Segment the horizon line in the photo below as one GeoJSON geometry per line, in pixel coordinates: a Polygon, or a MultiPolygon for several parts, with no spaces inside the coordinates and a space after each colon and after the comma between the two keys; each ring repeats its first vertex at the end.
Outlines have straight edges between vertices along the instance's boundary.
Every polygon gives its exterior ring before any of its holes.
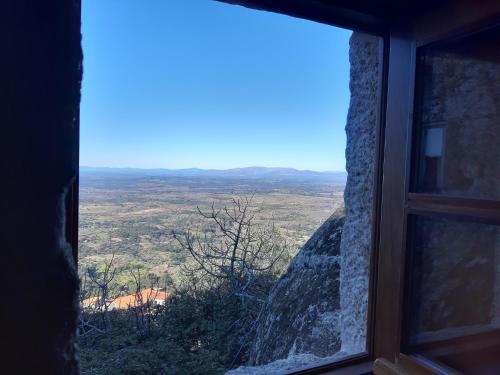
{"type": "Polygon", "coordinates": [[[173,171],[192,170],[215,171],[226,171],[238,169],[250,169],[254,168],[275,169],[289,169],[294,170],[300,172],[307,172],[330,173],[347,173],[347,170],[324,170],[304,169],[300,169],[292,167],[281,167],[255,166],[240,167],[222,168],[206,168],[194,167],[178,168],[156,167],[149,168],[147,167],[119,167],[101,166],[79,165],[79,169],[83,168],[106,169],[124,169],[149,170],[168,170],[173,171]]]}

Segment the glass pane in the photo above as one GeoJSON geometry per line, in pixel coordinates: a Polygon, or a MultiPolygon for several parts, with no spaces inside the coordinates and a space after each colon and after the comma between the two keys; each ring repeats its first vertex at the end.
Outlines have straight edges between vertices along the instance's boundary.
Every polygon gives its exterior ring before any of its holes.
{"type": "Polygon", "coordinates": [[[410,254],[410,265],[408,278],[409,290],[405,341],[407,350],[441,362],[467,374],[494,374],[489,369],[499,368],[500,362],[500,266],[500,226],[487,224],[417,216],[413,222],[413,244],[410,254]],[[475,362],[481,357],[481,365],[475,362]]]}
{"type": "Polygon", "coordinates": [[[493,199],[500,199],[500,109],[500,55],[498,51],[500,32],[497,31],[472,37],[455,43],[425,48],[421,54],[419,75],[420,85],[420,105],[418,109],[417,123],[421,141],[416,192],[431,193],[470,198],[493,199]]]}

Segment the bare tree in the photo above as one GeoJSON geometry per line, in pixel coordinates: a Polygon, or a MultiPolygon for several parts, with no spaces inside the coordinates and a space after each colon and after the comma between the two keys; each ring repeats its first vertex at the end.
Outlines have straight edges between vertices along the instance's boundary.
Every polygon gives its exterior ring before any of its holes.
{"type": "Polygon", "coordinates": [[[113,253],[111,258],[105,265],[103,271],[99,272],[93,268],[88,268],[87,273],[90,279],[97,289],[96,304],[97,310],[102,314],[104,329],[108,330],[112,328],[112,324],[109,312],[112,301],[110,298],[110,285],[116,274],[116,269],[113,265],[115,254],[113,253]]]}
{"type": "Polygon", "coordinates": [[[137,266],[137,273],[131,268],[130,273],[134,280],[136,287],[134,305],[129,307],[134,313],[136,327],[137,331],[141,331],[144,325],[144,315],[142,310],[142,306],[143,302],[141,291],[142,291],[142,284],[140,268],[137,266]]]}
{"type": "Polygon", "coordinates": [[[97,306],[97,299],[93,297],[89,287],[87,283],[87,273],[83,273],[83,279],[80,280],[80,288],[79,303],[81,311],[79,315],[79,322],[78,335],[83,336],[93,332],[102,333],[104,332],[94,324],[95,313],[97,306]]]}
{"type": "Polygon", "coordinates": [[[240,297],[243,303],[247,298],[258,299],[261,303],[265,297],[250,291],[257,285],[256,281],[261,274],[274,272],[277,264],[287,250],[287,243],[272,222],[265,225],[258,225],[256,218],[257,208],[252,205],[253,197],[233,198],[230,205],[217,209],[213,202],[210,211],[204,212],[197,206],[198,214],[209,222],[209,228],[202,233],[189,230],[183,233],[172,232],[173,236],[183,249],[187,250],[196,264],[195,271],[200,271],[210,276],[212,280],[227,281],[231,286],[234,294],[240,297]]]}
{"type": "Polygon", "coordinates": [[[135,287],[134,304],[128,307],[134,312],[135,323],[137,331],[141,331],[145,329],[150,329],[153,322],[159,314],[159,310],[155,305],[155,300],[156,300],[160,289],[159,286],[159,277],[152,277],[149,274],[149,288],[144,288],[140,266],[135,270],[131,269],[130,273],[135,283],[135,287]]]}

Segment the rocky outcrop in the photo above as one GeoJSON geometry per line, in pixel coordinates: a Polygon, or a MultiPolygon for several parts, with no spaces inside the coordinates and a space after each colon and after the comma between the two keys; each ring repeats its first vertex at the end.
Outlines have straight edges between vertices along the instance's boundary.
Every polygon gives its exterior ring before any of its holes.
{"type": "MultiPolygon", "coordinates": [[[[351,98],[346,128],[347,141],[346,154],[347,183],[344,195],[345,207],[345,221],[343,211],[333,214],[317,231],[294,258],[285,275],[279,280],[269,296],[258,323],[256,338],[250,354],[250,365],[259,366],[286,358],[290,359],[306,355],[318,359],[332,356],[337,353],[354,354],[365,350],[366,327],[373,199],[374,172],[376,153],[376,137],[378,102],[379,62],[379,38],[354,32],[350,41],[350,82],[351,98]]],[[[252,373],[250,368],[245,368],[246,373],[252,373]]]]}
{"type": "Polygon", "coordinates": [[[287,271],[272,290],[264,307],[258,327],[255,341],[252,348],[250,361],[254,365],[261,365],[299,353],[307,353],[322,357],[334,354],[340,349],[340,336],[339,327],[340,311],[339,281],[340,271],[340,242],[344,221],[343,212],[339,212],[332,215],[315,233],[302,248],[291,263],[287,271]]]}

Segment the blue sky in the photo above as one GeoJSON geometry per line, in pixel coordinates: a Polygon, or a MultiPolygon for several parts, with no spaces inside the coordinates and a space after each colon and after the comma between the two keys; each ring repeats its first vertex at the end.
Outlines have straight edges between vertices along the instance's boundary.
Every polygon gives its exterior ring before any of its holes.
{"type": "Polygon", "coordinates": [[[253,166],[286,167],[317,170],[345,170],[345,124],[349,99],[348,42],[350,31],[281,15],[205,0],[84,0],[83,5],[82,24],[84,59],[84,77],[82,87],[80,165],[91,166],[157,168],[227,168],[253,166]]]}

